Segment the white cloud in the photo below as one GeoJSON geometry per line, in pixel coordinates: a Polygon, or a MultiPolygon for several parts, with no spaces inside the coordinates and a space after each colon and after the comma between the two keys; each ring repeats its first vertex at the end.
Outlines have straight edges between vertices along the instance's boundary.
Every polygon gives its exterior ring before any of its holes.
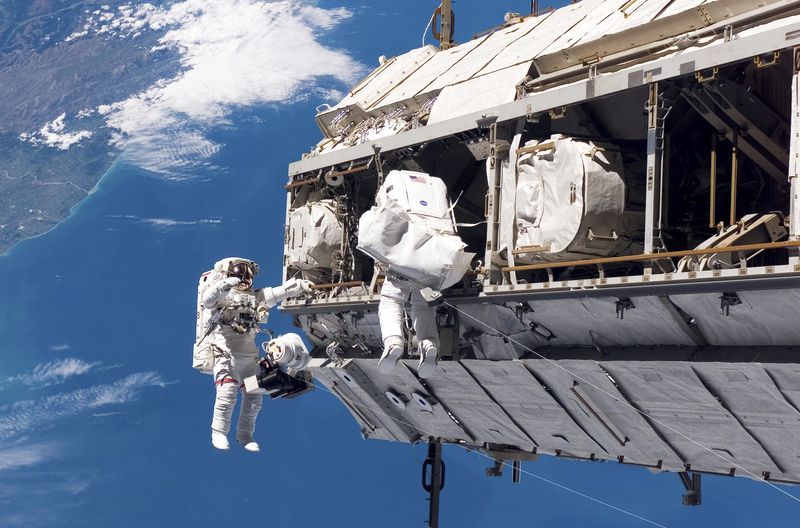
{"type": "Polygon", "coordinates": [[[155,372],[141,372],[130,375],[115,382],[53,395],[33,400],[20,401],[0,407],[0,441],[4,441],[27,434],[46,427],[59,420],[106,406],[124,404],[135,400],[143,390],[154,387],[164,387],[168,384],[155,372]]]}
{"type": "Polygon", "coordinates": [[[220,224],[222,220],[214,219],[204,219],[193,221],[184,221],[166,218],[148,218],[146,219],[142,219],[141,221],[157,227],[193,226],[203,224],[220,224]]]}
{"type": "Polygon", "coordinates": [[[195,220],[181,220],[169,218],[152,218],[140,217],[133,215],[109,215],[109,217],[116,218],[129,219],[138,223],[147,224],[154,227],[159,228],[181,227],[188,226],[211,225],[217,225],[222,223],[222,220],[218,218],[203,218],[195,220]]]}
{"type": "Polygon", "coordinates": [[[126,413],[118,412],[104,412],[100,413],[92,413],[92,417],[102,418],[116,416],[125,414],[126,413]]]}
{"type": "Polygon", "coordinates": [[[66,126],[64,122],[66,117],[66,113],[62,113],[51,122],[45,124],[38,132],[28,133],[23,133],[18,136],[21,141],[28,142],[35,146],[43,145],[63,150],[67,150],[72,146],[77,143],[92,136],[93,132],[86,130],[81,130],[73,132],[66,132],[66,126]]]}
{"type": "Polygon", "coordinates": [[[55,444],[49,443],[34,444],[4,448],[0,448],[0,471],[35,465],[55,455],[56,449],[55,444]]]}
{"type": "Polygon", "coordinates": [[[96,362],[89,363],[75,358],[63,358],[40,364],[35,367],[31,372],[10,377],[6,381],[12,383],[20,383],[27,386],[34,386],[38,387],[47,386],[64,383],[69,378],[87,373],[100,364],[96,362]]]}
{"type": "Polygon", "coordinates": [[[71,348],[72,347],[68,344],[64,343],[56,345],[53,345],[48,348],[52,351],[58,352],[63,351],[70,350],[71,348]]]}
{"type": "Polygon", "coordinates": [[[158,80],[149,88],[124,100],[98,107],[98,114],[105,116],[108,125],[116,131],[111,142],[123,149],[128,160],[150,170],[169,173],[188,167],[206,164],[222,146],[206,136],[207,128],[228,122],[232,110],[252,105],[294,102],[315,93],[334,93],[329,85],[334,81],[350,85],[360,77],[365,68],[343,52],[320,43],[321,34],[332,30],[352,13],[342,8],[328,9],[307,5],[297,0],[268,1],[256,0],[184,0],[167,7],[156,7],[148,3],[135,6],[127,3],[116,10],[107,9],[93,11],[83,28],[69,37],[71,41],[87,35],[104,35],[117,38],[134,38],[144,31],[164,31],[155,49],[172,49],[180,54],[181,70],[174,78],[158,80]]]}

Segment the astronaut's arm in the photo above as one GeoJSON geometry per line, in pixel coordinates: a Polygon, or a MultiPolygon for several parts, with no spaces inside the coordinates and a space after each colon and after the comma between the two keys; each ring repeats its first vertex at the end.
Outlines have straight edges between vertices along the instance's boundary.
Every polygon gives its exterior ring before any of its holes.
{"type": "Polygon", "coordinates": [[[209,309],[215,307],[225,296],[230,289],[241,282],[240,278],[231,277],[220,281],[206,289],[202,298],[202,307],[209,309]]]}
{"type": "Polygon", "coordinates": [[[261,289],[256,292],[256,298],[259,303],[267,306],[267,308],[272,308],[285,299],[296,297],[310,293],[312,290],[313,283],[307,280],[294,278],[287,281],[282,285],[274,288],[265,288],[261,289]]]}

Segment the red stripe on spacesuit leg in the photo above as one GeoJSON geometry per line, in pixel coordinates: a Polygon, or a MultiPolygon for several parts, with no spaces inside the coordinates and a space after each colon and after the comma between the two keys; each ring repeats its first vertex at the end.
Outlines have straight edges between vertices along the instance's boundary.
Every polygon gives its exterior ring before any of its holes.
{"type": "Polygon", "coordinates": [[[215,381],[215,385],[220,385],[226,383],[239,383],[236,379],[228,377],[215,381]]]}

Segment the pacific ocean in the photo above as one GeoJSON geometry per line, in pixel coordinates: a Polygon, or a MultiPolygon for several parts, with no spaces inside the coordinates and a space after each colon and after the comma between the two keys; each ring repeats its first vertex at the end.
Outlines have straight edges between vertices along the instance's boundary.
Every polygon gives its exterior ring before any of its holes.
{"type": "MultiPolygon", "coordinates": [[[[180,166],[170,175],[150,173],[120,158],[103,178],[94,193],[74,208],[70,217],[47,234],[20,243],[0,259],[0,526],[38,527],[245,526],[424,526],[428,504],[420,485],[420,469],[426,446],[362,440],[356,421],[339,401],[320,389],[295,400],[265,402],[255,434],[264,451],[256,456],[233,445],[230,452],[218,452],[210,446],[209,430],[214,390],[210,378],[191,370],[197,278],[219,258],[233,255],[252,258],[262,264],[256,286],[280,284],[287,166],[320,139],[312,114],[324,97],[312,93],[308,100],[235,110],[203,134],[223,147],[206,166],[180,166]],[[73,367],[69,376],[54,372],[68,360],[73,367]]],[[[703,480],[704,505],[700,508],[680,507],[682,488],[676,476],[610,463],[583,463],[546,456],[524,465],[523,483],[512,485],[508,472],[500,480],[482,476],[492,461],[454,446],[444,448],[447,475],[441,517],[444,526],[651,526],[655,523],[623,514],[615,506],[668,526],[794,526],[796,503],[762,483],[742,478],[711,477],[703,480]],[[570,494],[560,484],[586,495],[570,494]]],[[[415,46],[436,3],[379,2],[364,6],[346,2],[360,17],[324,38],[327,45],[350,50],[359,61],[373,65],[378,54],[397,55],[415,46]]],[[[528,2],[471,2],[457,5],[462,43],[473,33],[501,22],[504,10],[527,10],[528,2]]],[[[294,330],[289,316],[273,309],[268,328],[278,333],[294,330]]],[[[324,0],[322,6],[336,7],[341,3],[324,0]]]]}

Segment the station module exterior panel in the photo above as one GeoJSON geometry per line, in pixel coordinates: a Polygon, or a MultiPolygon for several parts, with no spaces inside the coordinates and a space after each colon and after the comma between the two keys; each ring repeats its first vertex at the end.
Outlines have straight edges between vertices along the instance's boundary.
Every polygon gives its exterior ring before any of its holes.
{"type": "Polygon", "coordinates": [[[447,50],[428,45],[385,60],[337,104],[321,109],[316,118],[324,139],[289,168],[284,275],[308,278],[317,284],[314,299],[283,303],[313,345],[310,372],[350,410],[366,438],[405,442],[436,441],[480,449],[499,459],[532,459],[541,454],[646,466],[655,471],[702,472],[800,484],[800,225],[797,161],[800,149],[800,2],[787,0],[585,0],[536,16],[511,16],[496,28],[447,50]],[[389,377],[376,370],[382,347],[376,311],[384,278],[371,259],[356,250],[358,219],[373,204],[379,184],[392,169],[432,174],[445,182],[467,251],[477,254],[463,280],[444,291],[436,314],[442,345],[436,375],[420,380],[414,357],[402,361],[389,377]]]}

